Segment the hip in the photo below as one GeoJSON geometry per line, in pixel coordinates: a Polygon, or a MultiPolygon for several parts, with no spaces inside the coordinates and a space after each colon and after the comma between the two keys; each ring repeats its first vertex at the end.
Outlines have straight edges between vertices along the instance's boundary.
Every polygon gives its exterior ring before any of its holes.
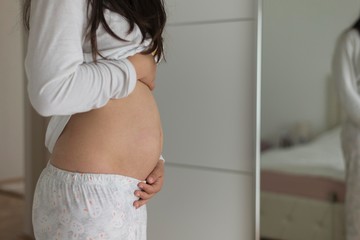
{"type": "Polygon", "coordinates": [[[36,239],[49,239],[55,236],[59,239],[95,239],[99,238],[101,234],[107,234],[108,239],[132,239],[130,236],[139,236],[133,239],[146,239],[146,207],[137,209],[131,205],[136,199],[133,193],[137,188],[138,180],[126,176],[107,174],[83,174],[71,172],[59,169],[49,163],[43,171],[38,181],[35,192],[33,206],[33,222],[36,239]]]}

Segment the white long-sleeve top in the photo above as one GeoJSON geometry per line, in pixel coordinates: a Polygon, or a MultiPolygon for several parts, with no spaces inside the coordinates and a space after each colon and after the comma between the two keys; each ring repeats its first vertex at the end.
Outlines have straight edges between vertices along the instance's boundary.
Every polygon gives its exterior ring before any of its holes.
{"type": "Polygon", "coordinates": [[[356,125],[360,128],[360,35],[356,30],[352,29],[343,33],[339,38],[337,44],[334,55],[333,62],[333,75],[336,81],[337,87],[342,108],[345,110],[346,116],[346,120],[356,125]]]}
{"type": "Polygon", "coordinates": [[[51,153],[57,140],[70,118],[72,114],[83,112],[102,107],[112,98],[116,99],[126,97],[134,90],[137,79],[135,69],[127,57],[143,51],[149,46],[151,40],[147,39],[141,43],[142,35],[137,25],[129,35],[128,33],[129,25],[125,18],[114,12],[105,9],[104,15],[108,24],[115,34],[129,41],[120,41],[114,38],[100,25],[97,31],[98,50],[106,59],[97,58],[98,64],[93,63],[90,40],[86,39],[87,15],[87,0],[32,0],[30,12],[30,27],[27,54],[25,60],[25,68],[28,80],[27,90],[31,104],[40,115],[51,117],[46,133],[45,145],[51,153]]]}

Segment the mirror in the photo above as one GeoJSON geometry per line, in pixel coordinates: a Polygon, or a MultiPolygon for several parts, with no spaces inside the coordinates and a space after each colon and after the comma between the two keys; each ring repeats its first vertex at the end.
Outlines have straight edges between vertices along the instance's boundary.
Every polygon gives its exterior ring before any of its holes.
{"type": "Polygon", "coordinates": [[[337,96],[337,91],[331,67],[334,50],[338,37],[344,30],[352,25],[358,17],[360,6],[358,0],[339,1],[333,0],[263,0],[260,4],[262,8],[261,110],[261,145],[260,164],[261,174],[260,219],[261,239],[292,240],[345,240],[346,225],[345,220],[345,166],[340,143],[341,122],[344,115],[337,96]]]}

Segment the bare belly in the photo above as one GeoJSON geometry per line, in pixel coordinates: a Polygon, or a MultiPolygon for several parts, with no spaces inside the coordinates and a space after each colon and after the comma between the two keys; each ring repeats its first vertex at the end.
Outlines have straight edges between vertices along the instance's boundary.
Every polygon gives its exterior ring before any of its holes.
{"type": "Polygon", "coordinates": [[[160,118],[157,106],[151,91],[146,85],[138,81],[134,90],[128,97],[109,101],[104,107],[87,112],[72,115],[72,116],[58,140],[54,148],[51,158],[51,163],[58,168],[75,172],[120,174],[143,180],[148,176],[158,162],[162,149],[163,138],[160,118]]]}

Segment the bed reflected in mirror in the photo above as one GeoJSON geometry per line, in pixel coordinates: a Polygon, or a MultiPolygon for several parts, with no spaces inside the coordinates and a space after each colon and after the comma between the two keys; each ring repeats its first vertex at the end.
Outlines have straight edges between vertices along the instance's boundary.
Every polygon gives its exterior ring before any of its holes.
{"type": "Polygon", "coordinates": [[[340,140],[341,122],[344,117],[344,112],[340,105],[331,66],[335,46],[339,35],[357,19],[360,9],[359,1],[313,0],[262,0],[262,26],[261,133],[261,156],[260,160],[261,176],[260,219],[261,239],[288,240],[345,240],[345,214],[344,210],[345,190],[345,169],[340,140]]]}

